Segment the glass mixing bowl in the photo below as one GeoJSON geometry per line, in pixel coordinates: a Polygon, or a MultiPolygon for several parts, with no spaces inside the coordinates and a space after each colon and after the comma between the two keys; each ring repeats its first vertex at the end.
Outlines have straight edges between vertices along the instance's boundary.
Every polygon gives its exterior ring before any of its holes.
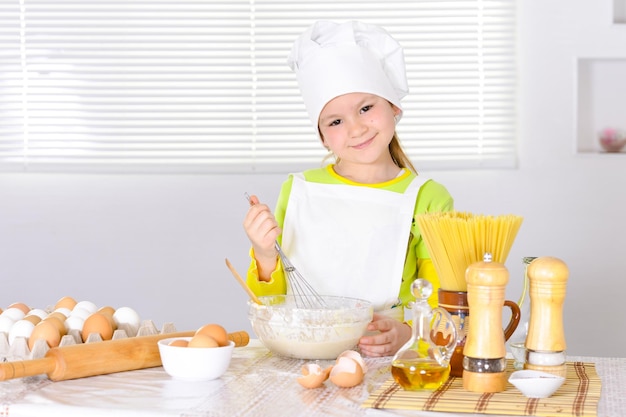
{"type": "Polygon", "coordinates": [[[353,349],[373,318],[373,308],[371,303],[365,300],[334,296],[322,296],[327,306],[322,308],[301,308],[297,306],[296,296],[288,295],[260,296],[261,305],[249,300],[249,318],[255,334],[270,351],[281,356],[302,359],[334,359],[345,350],[353,349]]]}

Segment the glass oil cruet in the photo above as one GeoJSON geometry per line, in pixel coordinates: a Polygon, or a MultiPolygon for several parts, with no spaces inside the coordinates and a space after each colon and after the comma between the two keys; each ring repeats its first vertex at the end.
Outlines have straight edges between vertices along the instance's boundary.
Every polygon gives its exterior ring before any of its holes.
{"type": "Polygon", "coordinates": [[[521,317],[517,328],[507,342],[512,355],[514,359],[514,367],[516,370],[520,370],[524,368],[526,353],[525,343],[528,332],[530,317],[529,277],[527,273],[528,265],[537,257],[522,257],[523,267],[524,279],[521,297],[518,302],[521,317]]]}
{"type": "Polygon", "coordinates": [[[433,290],[432,284],[428,281],[423,279],[417,279],[412,284],[411,290],[416,299],[411,308],[413,317],[411,338],[395,355],[392,361],[391,372],[394,379],[404,390],[416,391],[423,390],[436,390],[448,379],[450,372],[450,360],[457,342],[457,331],[451,316],[445,309],[438,307],[432,310],[427,301],[433,290]]]}

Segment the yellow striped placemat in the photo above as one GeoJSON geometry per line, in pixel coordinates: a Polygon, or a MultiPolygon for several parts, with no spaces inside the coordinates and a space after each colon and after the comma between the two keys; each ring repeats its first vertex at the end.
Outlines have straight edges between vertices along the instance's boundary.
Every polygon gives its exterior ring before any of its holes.
{"type": "MultiPolygon", "coordinates": [[[[531,415],[545,417],[580,416],[591,417],[596,416],[601,389],[601,382],[593,363],[575,362],[567,362],[567,374],[565,383],[551,397],[543,399],[528,399],[509,382],[505,391],[497,393],[481,393],[469,392],[463,388],[462,378],[452,377],[437,391],[404,391],[391,377],[376,390],[369,397],[362,405],[363,408],[416,410],[444,412],[515,415],[520,416],[531,415]]],[[[507,375],[514,371],[511,360],[507,360],[507,375]]]]}

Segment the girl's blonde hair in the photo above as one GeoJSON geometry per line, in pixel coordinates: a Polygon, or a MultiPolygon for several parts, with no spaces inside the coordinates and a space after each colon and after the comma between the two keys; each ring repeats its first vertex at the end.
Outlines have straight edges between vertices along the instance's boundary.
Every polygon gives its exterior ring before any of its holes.
{"type": "Polygon", "coordinates": [[[410,159],[403,150],[396,132],[395,131],[393,137],[389,145],[389,149],[392,159],[397,166],[401,168],[407,168],[417,175],[417,171],[410,159]]]}
{"type": "MultiPolygon", "coordinates": [[[[404,151],[401,145],[398,137],[395,131],[389,146],[389,151],[391,155],[393,162],[399,167],[408,169],[417,175],[417,171],[409,158],[404,151]]],[[[330,152],[323,160],[324,163],[334,156],[335,163],[339,163],[339,158],[330,152]]],[[[322,138],[321,131],[320,133],[318,128],[319,137],[322,138]]]]}

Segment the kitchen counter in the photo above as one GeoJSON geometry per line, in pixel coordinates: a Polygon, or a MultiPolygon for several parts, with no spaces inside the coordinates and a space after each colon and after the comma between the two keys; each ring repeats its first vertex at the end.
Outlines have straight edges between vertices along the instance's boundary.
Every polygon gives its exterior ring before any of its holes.
{"type": "MultiPolygon", "coordinates": [[[[65,381],[52,382],[44,375],[0,382],[0,416],[16,417],[33,416],[113,416],[205,416],[209,417],[252,416],[258,417],[301,416],[380,416],[470,416],[474,414],[456,414],[414,411],[365,409],[360,406],[373,391],[389,378],[390,358],[370,358],[366,360],[369,369],[363,384],[349,389],[340,389],[328,381],[323,388],[308,390],[303,388],[296,382],[301,366],[308,361],[286,359],[274,356],[255,339],[248,346],[236,348],[228,371],[220,379],[203,382],[189,382],[172,379],[159,367],[65,381]]],[[[626,358],[568,357],[568,361],[593,362],[602,381],[602,391],[598,409],[598,417],[611,417],[624,415],[626,408],[626,358]]],[[[323,367],[333,361],[319,361],[323,367]]]]}

